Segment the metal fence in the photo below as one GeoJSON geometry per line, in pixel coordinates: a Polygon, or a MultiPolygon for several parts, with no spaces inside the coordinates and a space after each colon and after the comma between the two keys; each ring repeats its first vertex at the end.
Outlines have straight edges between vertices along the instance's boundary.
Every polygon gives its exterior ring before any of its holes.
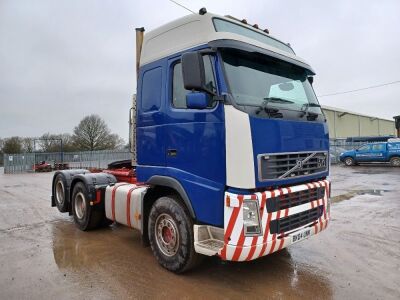
{"type": "Polygon", "coordinates": [[[68,164],[69,168],[106,168],[109,163],[116,161],[130,159],[132,154],[127,150],[119,151],[102,150],[104,151],[67,152],[41,153],[4,154],[3,162],[5,175],[6,174],[30,172],[34,172],[34,165],[44,161],[44,162],[48,163],[53,167],[58,163],[64,163],[68,164]]]}
{"type": "Polygon", "coordinates": [[[367,142],[347,142],[344,140],[330,140],[330,160],[332,164],[338,163],[340,162],[339,157],[342,152],[350,150],[359,148],[362,145],[366,143],[367,142]]]}
{"type": "MultiPolygon", "coordinates": [[[[4,154],[3,165],[4,163],[4,173],[9,174],[15,173],[34,172],[34,165],[43,161],[50,163],[53,167],[57,163],[67,163],[70,168],[106,168],[109,163],[120,160],[131,159],[131,154],[128,150],[120,151],[113,151],[105,150],[103,151],[67,152],[43,153],[4,154]]],[[[366,142],[354,142],[350,143],[343,140],[330,140],[330,160],[332,164],[338,163],[340,154],[345,151],[357,148],[366,142]]]]}

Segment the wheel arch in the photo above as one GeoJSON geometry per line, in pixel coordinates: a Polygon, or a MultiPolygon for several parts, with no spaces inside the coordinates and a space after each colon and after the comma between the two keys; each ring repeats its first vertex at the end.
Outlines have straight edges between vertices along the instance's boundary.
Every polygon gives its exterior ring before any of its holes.
{"type": "Polygon", "coordinates": [[[89,197],[92,199],[95,197],[96,187],[96,185],[105,185],[114,184],[118,181],[117,180],[114,175],[106,173],[81,173],[83,174],[78,174],[74,176],[71,182],[69,190],[69,201],[70,205],[69,207],[71,213],[71,207],[73,190],[75,186],[78,182],[82,182],[86,187],[88,192],[89,197]]]}
{"type": "Polygon", "coordinates": [[[179,200],[181,204],[187,211],[190,216],[194,221],[196,218],[195,212],[193,208],[185,190],[178,180],[174,178],[166,176],[161,176],[157,175],[151,177],[146,183],[150,185],[143,200],[143,206],[142,210],[143,214],[142,225],[142,241],[145,246],[149,246],[148,229],[148,219],[151,208],[155,201],[161,197],[166,196],[173,195],[178,196],[179,200]]]}
{"type": "Polygon", "coordinates": [[[150,178],[147,183],[156,187],[158,186],[163,188],[165,189],[169,189],[175,191],[181,198],[190,215],[193,219],[196,219],[196,215],[191,203],[191,202],[185,190],[181,184],[177,179],[171,177],[155,175],[150,178]]]}

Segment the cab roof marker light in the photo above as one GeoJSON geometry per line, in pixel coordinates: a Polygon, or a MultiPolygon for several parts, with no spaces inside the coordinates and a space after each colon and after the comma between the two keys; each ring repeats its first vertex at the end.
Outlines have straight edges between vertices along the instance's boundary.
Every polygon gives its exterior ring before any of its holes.
{"type": "Polygon", "coordinates": [[[199,15],[205,15],[207,13],[207,9],[204,7],[202,7],[199,11],[199,15]]]}

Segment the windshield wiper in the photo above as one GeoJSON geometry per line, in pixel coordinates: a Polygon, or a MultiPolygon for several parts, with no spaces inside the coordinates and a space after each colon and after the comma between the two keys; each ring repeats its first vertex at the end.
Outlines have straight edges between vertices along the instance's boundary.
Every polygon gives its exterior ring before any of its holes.
{"type": "Polygon", "coordinates": [[[279,109],[277,108],[272,108],[268,107],[268,104],[272,102],[275,103],[277,103],[290,104],[295,102],[288,100],[280,98],[274,97],[265,97],[263,103],[259,106],[259,110],[255,112],[258,114],[262,111],[266,112],[267,113],[269,117],[280,118],[284,117],[283,116],[282,113],[279,113],[279,109]]]}
{"type": "Polygon", "coordinates": [[[316,103],[306,103],[304,104],[303,104],[301,109],[301,113],[300,117],[302,118],[307,115],[307,120],[312,121],[313,121],[318,118],[318,114],[316,113],[309,112],[309,108],[312,107],[321,107],[321,105],[316,103]]]}
{"type": "Polygon", "coordinates": [[[266,100],[263,102],[267,104],[270,102],[279,103],[289,104],[293,104],[294,102],[290,100],[285,99],[276,97],[267,97],[262,99],[266,100]]]}

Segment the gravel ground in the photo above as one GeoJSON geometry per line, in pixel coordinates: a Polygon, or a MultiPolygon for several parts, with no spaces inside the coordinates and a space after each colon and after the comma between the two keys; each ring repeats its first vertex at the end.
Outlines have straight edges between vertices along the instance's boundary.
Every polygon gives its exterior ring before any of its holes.
{"type": "Polygon", "coordinates": [[[50,189],[52,173],[9,175],[4,175],[0,168],[0,299],[52,299],[169,298],[253,298],[370,299],[400,299],[400,169],[385,166],[369,165],[349,168],[334,165],[331,170],[333,201],[331,209],[332,220],[328,229],[304,242],[298,243],[278,253],[248,263],[225,263],[216,258],[207,258],[200,267],[184,275],[175,275],[162,269],[153,258],[150,248],[142,248],[138,232],[117,225],[91,232],[81,232],[75,226],[71,217],[50,207],[50,189]]]}

